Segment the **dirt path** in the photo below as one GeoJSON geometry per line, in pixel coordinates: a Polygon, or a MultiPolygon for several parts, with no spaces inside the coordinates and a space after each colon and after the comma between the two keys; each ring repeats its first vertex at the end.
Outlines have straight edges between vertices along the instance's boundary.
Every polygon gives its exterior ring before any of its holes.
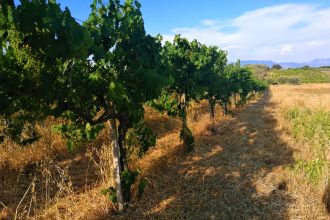
{"type": "Polygon", "coordinates": [[[288,206],[292,200],[287,191],[286,180],[280,173],[284,166],[292,163],[292,152],[286,144],[281,139],[281,131],[276,130],[275,108],[274,103],[270,103],[271,93],[266,93],[263,97],[249,104],[243,109],[237,112],[235,117],[217,125],[218,134],[214,136],[202,136],[196,137],[197,146],[195,152],[187,156],[179,151],[177,146],[153,163],[161,167],[161,173],[154,171],[159,170],[152,167],[147,168],[151,174],[149,178],[151,184],[148,188],[143,200],[139,202],[141,207],[135,207],[133,211],[128,211],[127,216],[134,216],[138,219],[271,219],[286,219],[288,206]]]}

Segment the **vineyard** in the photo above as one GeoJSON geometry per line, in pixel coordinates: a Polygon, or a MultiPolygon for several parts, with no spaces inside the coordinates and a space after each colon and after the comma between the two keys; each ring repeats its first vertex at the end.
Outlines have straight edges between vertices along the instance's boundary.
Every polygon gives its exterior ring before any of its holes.
{"type": "MultiPolygon", "coordinates": [[[[10,1],[0,1],[0,219],[266,219],[272,217],[276,219],[326,218],[329,207],[328,169],[330,137],[329,94],[329,84],[312,84],[308,86],[268,86],[267,76],[259,77],[248,67],[240,66],[240,59],[235,63],[227,63],[227,52],[215,46],[210,46],[176,35],[173,41],[164,42],[161,35],[151,36],[146,33],[139,2],[131,0],[110,0],[106,3],[96,0],[92,2],[88,19],[82,22],[73,17],[68,8],[62,9],[56,1],[38,0],[21,0],[19,4],[10,1]],[[298,191],[301,184],[306,188],[305,192],[298,191]]],[[[325,83],[329,73],[324,73],[325,83]]]]}
{"type": "Polygon", "coordinates": [[[298,68],[298,69],[276,70],[271,70],[268,74],[268,79],[272,81],[273,82],[277,82],[281,84],[290,84],[311,83],[330,83],[330,70],[327,68],[298,68]]]}

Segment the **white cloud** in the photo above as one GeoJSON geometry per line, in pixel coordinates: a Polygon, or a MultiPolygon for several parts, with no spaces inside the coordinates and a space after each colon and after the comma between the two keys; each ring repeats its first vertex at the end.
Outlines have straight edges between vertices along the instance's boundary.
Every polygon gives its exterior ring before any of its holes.
{"type": "Polygon", "coordinates": [[[216,20],[206,19],[201,22],[204,26],[213,26],[217,24],[217,21],[216,20]]]}
{"type": "Polygon", "coordinates": [[[194,27],[174,28],[170,35],[164,35],[164,40],[172,40],[175,34],[179,34],[190,39],[196,39],[203,43],[211,45],[216,45],[228,51],[229,60],[244,59],[268,59],[276,61],[304,61],[316,58],[323,58],[330,57],[330,8],[320,8],[314,5],[308,4],[286,4],[267,7],[247,12],[236,18],[226,21],[219,21],[207,19],[202,21],[194,27]]]}
{"type": "Polygon", "coordinates": [[[285,45],[281,45],[280,48],[280,53],[281,55],[285,55],[293,51],[293,49],[294,45],[292,44],[283,44],[285,45]]]}

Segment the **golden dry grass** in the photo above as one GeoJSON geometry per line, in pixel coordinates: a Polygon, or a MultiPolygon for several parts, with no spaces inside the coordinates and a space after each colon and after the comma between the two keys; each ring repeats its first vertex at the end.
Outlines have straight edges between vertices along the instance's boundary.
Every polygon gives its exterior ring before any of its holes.
{"type": "Polygon", "coordinates": [[[290,85],[272,86],[271,89],[273,96],[273,100],[276,101],[277,106],[282,109],[295,106],[295,105],[309,107],[313,109],[323,109],[330,110],[330,84],[303,84],[298,86],[290,85]]]}
{"type": "MultiPolygon", "coordinates": [[[[145,116],[147,123],[157,134],[157,146],[149,151],[141,160],[131,162],[132,166],[142,168],[142,176],[147,179],[148,185],[141,200],[135,197],[123,216],[117,216],[113,207],[107,199],[100,194],[100,190],[110,184],[109,177],[101,179],[109,169],[109,154],[101,146],[107,139],[104,134],[86,149],[68,156],[59,137],[52,137],[54,148],[59,149],[52,153],[44,152],[47,157],[39,155],[38,147],[47,146],[46,141],[37,143],[29,149],[17,150],[13,149],[0,156],[2,163],[20,170],[9,175],[23,176],[24,170],[29,169],[24,159],[12,159],[11,154],[18,158],[26,152],[22,158],[27,158],[31,161],[52,161],[60,165],[61,170],[68,170],[62,176],[54,171],[52,179],[57,183],[63,183],[63,179],[69,178],[71,183],[64,184],[62,194],[57,193],[61,187],[54,187],[54,192],[49,196],[51,202],[37,206],[35,212],[31,212],[31,218],[40,219],[272,219],[329,219],[324,200],[329,189],[325,189],[327,183],[321,183],[316,187],[303,176],[292,172],[286,168],[293,164],[296,157],[308,156],[303,143],[299,143],[291,136],[290,125],[283,115],[283,111],[293,105],[307,105],[311,107],[330,109],[330,84],[316,85],[311,84],[296,86],[274,86],[263,96],[241,108],[234,110],[232,116],[221,116],[221,109],[216,109],[216,119],[211,122],[207,103],[203,101],[192,105],[189,110],[189,125],[194,133],[196,142],[195,151],[188,154],[183,151],[179,138],[180,119],[167,117],[147,107],[145,116]],[[22,162],[7,162],[11,160],[18,160],[22,162]],[[57,157],[58,153],[64,156],[57,157]]],[[[20,186],[21,182],[14,178],[9,178],[11,185],[5,187],[16,189],[4,195],[4,187],[0,189],[0,218],[12,217],[21,198],[31,182],[32,177],[22,177],[24,184],[20,186]],[[9,202],[5,199],[10,197],[14,198],[9,202]]],[[[26,211],[32,197],[31,193],[26,196],[26,211]]],[[[1,184],[6,184],[7,176],[2,176],[1,184]]],[[[21,209],[20,213],[22,218],[28,215],[21,209]]],[[[46,167],[51,171],[52,163],[48,162],[46,167]]],[[[39,189],[39,196],[46,197],[39,189]]],[[[38,203],[46,202],[39,198],[38,203]]],[[[46,178],[40,174],[39,179],[46,178]]],[[[35,183],[44,186],[39,181],[35,183]]]]}
{"type": "MultiPolygon", "coordinates": [[[[41,137],[38,141],[28,146],[19,146],[9,140],[0,145],[1,154],[0,155],[0,219],[12,219],[16,216],[17,219],[25,219],[29,217],[39,219],[68,219],[72,214],[67,210],[79,209],[74,202],[66,202],[64,209],[60,204],[62,200],[67,201],[78,201],[81,196],[87,197],[90,190],[98,186],[98,182],[102,179],[100,170],[91,159],[91,155],[98,156],[91,149],[99,149],[100,144],[104,142],[105,138],[103,134],[93,143],[74,152],[69,153],[63,139],[58,135],[51,132],[51,128],[55,121],[51,119],[47,119],[44,123],[37,125],[37,130],[41,137]]],[[[72,212],[75,214],[79,212],[72,212]]]]}
{"type": "MultiPolygon", "coordinates": [[[[293,157],[295,159],[313,160],[317,159],[315,151],[316,147],[315,143],[301,139],[296,139],[292,138],[292,129],[289,121],[284,116],[287,111],[294,108],[302,109],[309,108],[312,112],[323,111],[330,112],[330,84],[302,84],[304,85],[294,86],[284,85],[270,87],[273,95],[272,99],[277,107],[277,120],[281,130],[285,131],[283,138],[287,143],[289,143],[294,152],[293,157]]],[[[295,202],[290,205],[290,216],[294,219],[330,219],[329,215],[330,211],[329,202],[330,204],[329,185],[329,169],[328,164],[322,174],[319,182],[314,184],[307,180],[306,175],[299,175],[294,172],[289,172],[289,177],[292,193],[296,197],[295,202]],[[326,211],[324,206],[328,206],[326,211]]],[[[325,147],[330,150],[330,145],[325,147]]],[[[317,137],[312,138],[317,141],[317,137]]],[[[328,157],[328,163],[330,162],[328,157]]]]}

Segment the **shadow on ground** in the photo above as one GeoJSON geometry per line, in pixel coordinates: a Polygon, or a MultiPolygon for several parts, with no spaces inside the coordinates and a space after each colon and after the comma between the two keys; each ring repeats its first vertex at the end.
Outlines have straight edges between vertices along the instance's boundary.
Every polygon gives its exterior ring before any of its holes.
{"type": "Polygon", "coordinates": [[[293,162],[292,151],[281,139],[281,130],[276,130],[277,124],[274,111],[275,104],[270,101],[271,95],[269,91],[261,98],[247,105],[243,110],[236,113],[234,118],[217,124],[218,135],[212,136],[202,136],[196,137],[196,151],[187,155],[182,153],[179,146],[173,147],[169,154],[158,159],[157,166],[148,168],[149,185],[142,200],[129,209],[123,218],[128,219],[178,219],[288,219],[287,207],[293,200],[287,192],[286,179],[280,176],[272,175],[274,170],[283,168],[293,162]],[[163,166],[159,170],[159,162],[163,166]]]}

